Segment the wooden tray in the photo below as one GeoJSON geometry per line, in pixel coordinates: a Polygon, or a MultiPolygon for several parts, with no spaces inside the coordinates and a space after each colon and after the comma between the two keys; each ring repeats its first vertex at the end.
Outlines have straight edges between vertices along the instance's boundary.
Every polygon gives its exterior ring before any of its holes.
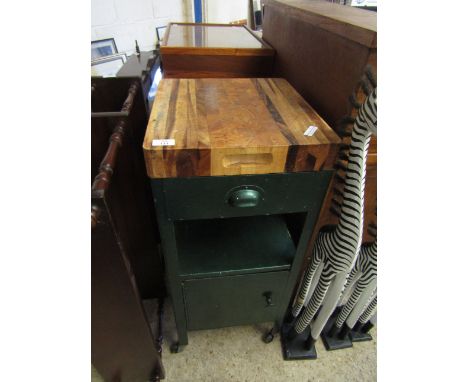
{"type": "Polygon", "coordinates": [[[163,79],[160,83],[147,128],[143,146],[148,176],[152,178],[162,178],[276,173],[306,171],[316,171],[332,168],[340,139],[319,115],[302,98],[286,80],[278,78],[258,79],[237,79],[163,79]],[[312,136],[303,135],[310,125],[317,129],[312,136]]]}
{"type": "Polygon", "coordinates": [[[260,77],[271,76],[273,64],[274,49],[243,25],[221,24],[170,23],[160,48],[164,69],[164,78],[249,77],[260,77]]]}

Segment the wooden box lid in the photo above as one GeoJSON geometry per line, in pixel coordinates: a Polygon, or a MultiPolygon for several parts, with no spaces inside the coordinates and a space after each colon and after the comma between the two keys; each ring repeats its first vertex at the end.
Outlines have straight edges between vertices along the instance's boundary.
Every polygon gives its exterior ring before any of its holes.
{"type": "Polygon", "coordinates": [[[315,171],[332,168],[340,139],[329,126],[303,99],[286,80],[278,78],[229,79],[164,79],[160,82],[148,124],[143,145],[148,176],[152,178],[166,178],[196,176],[209,176],[276,173],[304,171],[315,171]],[[315,132],[311,136],[303,135],[310,125],[315,132]]]}
{"type": "Polygon", "coordinates": [[[269,7],[280,7],[283,14],[287,17],[293,17],[311,24],[347,39],[368,47],[373,48],[377,48],[377,13],[371,11],[324,1],[296,0],[266,0],[265,4],[269,7]]]}
{"type": "Polygon", "coordinates": [[[217,55],[251,55],[270,56],[274,55],[274,49],[243,25],[221,24],[169,23],[163,42],[161,44],[160,51],[162,55],[168,54],[217,55]]]}

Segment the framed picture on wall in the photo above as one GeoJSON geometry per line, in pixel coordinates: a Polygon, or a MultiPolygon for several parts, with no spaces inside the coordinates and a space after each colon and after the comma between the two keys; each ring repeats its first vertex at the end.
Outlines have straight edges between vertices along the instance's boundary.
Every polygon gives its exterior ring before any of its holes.
{"type": "Polygon", "coordinates": [[[115,77],[117,73],[123,65],[127,60],[127,57],[125,53],[116,54],[92,60],[91,65],[91,75],[95,77],[115,77]]]}
{"type": "Polygon", "coordinates": [[[116,54],[118,52],[114,38],[105,39],[92,41],[91,42],[91,59],[94,60],[99,58],[108,56],[116,54]]]}
{"type": "Polygon", "coordinates": [[[156,27],[156,32],[158,43],[162,41],[164,37],[164,35],[166,31],[167,26],[159,26],[161,27],[156,27]]]}

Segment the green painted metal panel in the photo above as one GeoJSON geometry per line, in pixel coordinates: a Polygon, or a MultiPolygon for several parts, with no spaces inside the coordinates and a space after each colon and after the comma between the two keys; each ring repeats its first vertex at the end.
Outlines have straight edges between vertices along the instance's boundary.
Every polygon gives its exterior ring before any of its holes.
{"type": "Polygon", "coordinates": [[[284,288],[289,274],[288,271],[276,272],[205,279],[191,280],[185,281],[183,285],[187,319],[187,328],[191,330],[206,329],[273,321],[278,317],[279,302],[283,297],[284,288]]]}
{"type": "Polygon", "coordinates": [[[257,216],[239,218],[195,220],[176,222],[176,236],[181,274],[182,278],[210,277],[282,270],[289,270],[293,261],[296,250],[284,218],[280,216],[257,216]]]}
{"type": "Polygon", "coordinates": [[[161,182],[165,198],[165,206],[168,218],[174,220],[196,219],[226,217],[263,215],[301,212],[321,207],[322,197],[326,191],[332,172],[327,170],[319,172],[308,172],[277,174],[229,176],[183,178],[152,179],[153,188],[161,182]],[[250,190],[251,192],[244,195],[244,201],[236,204],[232,199],[239,195],[239,190],[250,190]],[[250,203],[245,201],[245,196],[250,196],[250,203]],[[258,200],[253,201],[259,193],[258,200]]]}

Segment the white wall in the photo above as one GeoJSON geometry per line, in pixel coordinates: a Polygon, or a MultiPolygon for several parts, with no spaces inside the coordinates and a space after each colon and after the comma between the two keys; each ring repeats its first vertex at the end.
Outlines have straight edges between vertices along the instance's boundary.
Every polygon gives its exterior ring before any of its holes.
{"type": "Polygon", "coordinates": [[[156,37],[155,27],[165,25],[171,21],[192,21],[192,17],[191,1],[183,0],[91,0],[92,18],[92,32],[91,36],[92,40],[96,40],[114,37],[119,52],[124,52],[128,54],[134,53],[135,49],[135,40],[137,40],[141,51],[155,49],[156,37]]]}
{"type": "Polygon", "coordinates": [[[248,0],[204,0],[204,14],[203,16],[204,22],[215,23],[227,23],[248,18],[248,0]]]}
{"type": "MultiPolygon", "coordinates": [[[[142,51],[154,49],[156,42],[155,26],[162,26],[171,21],[176,22],[193,22],[193,0],[91,0],[92,41],[114,37],[119,52],[133,54],[135,50],[135,40],[137,40],[142,51]]],[[[248,18],[248,0],[203,0],[204,22],[217,23],[225,23],[248,18]]]]}

